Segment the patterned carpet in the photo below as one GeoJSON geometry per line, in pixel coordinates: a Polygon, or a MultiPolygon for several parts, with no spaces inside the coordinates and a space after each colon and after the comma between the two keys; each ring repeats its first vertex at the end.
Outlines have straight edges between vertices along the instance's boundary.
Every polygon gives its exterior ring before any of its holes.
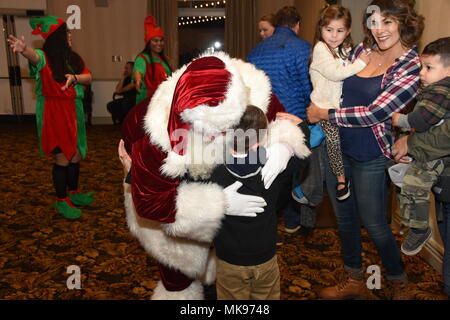
{"type": "MultiPolygon", "coordinates": [[[[122,195],[122,169],[116,154],[118,140],[120,136],[118,126],[95,126],[88,128],[88,155],[81,168],[81,186],[87,191],[95,191],[95,203],[84,210],[81,219],[74,221],[67,221],[53,210],[53,186],[50,178],[52,161],[39,157],[36,130],[34,124],[0,124],[0,131],[0,195],[0,299],[150,299],[158,279],[157,267],[127,230],[122,195]],[[67,267],[77,265],[81,270],[81,289],[68,290],[66,283],[68,278],[67,267]]],[[[284,235],[284,244],[279,249],[278,256],[282,278],[282,299],[317,299],[317,293],[322,287],[333,285],[342,272],[339,241],[336,229],[314,229],[308,234],[284,235]]],[[[442,278],[437,272],[418,257],[404,257],[413,295],[417,299],[446,299],[442,292],[442,278]]],[[[375,264],[381,264],[368,237],[364,235],[363,242],[365,267],[375,264]]],[[[371,291],[370,299],[385,299],[390,296],[383,277],[382,289],[371,291]]]]}

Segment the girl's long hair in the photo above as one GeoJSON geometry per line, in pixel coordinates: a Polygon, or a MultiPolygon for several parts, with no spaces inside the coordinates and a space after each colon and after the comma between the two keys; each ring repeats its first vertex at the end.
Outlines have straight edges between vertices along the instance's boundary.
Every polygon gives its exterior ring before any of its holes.
{"type": "MultiPolygon", "coordinates": [[[[153,80],[155,76],[154,69],[154,64],[152,58],[151,43],[150,45],[151,41],[150,39],[146,44],[145,48],[142,50],[141,54],[145,54],[144,53],[148,55],[150,59],[150,61],[152,72],[152,76],[153,80]]],[[[173,71],[164,53],[164,50],[163,50],[159,53],[158,54],[160,58],[161,58],[171,71],[173,71]]]]}
{"type": "Polygon", "coordinates": [[[330,5],[322,10],[320,17],[317,23],[313,48],[320,41],[324,42],[330,50],[334,57],[337,58],[348,59],[348,54],[347,49],[353,47],[353,43],[350,32],[344,40],[342,44],[338,48],[338,53],[336,54],[335,50],[329,47],[324,40],[322,36],[322,28],[327,26],[334,20],[339,20],[343,19],[346,28],[350,30],[352,23],[352,19],[350,11],[346,8],[340,5],[330,5]]]}
{"type": "Polygon", "coordinates": [[[67,36],[67,26],[64,22],[59,28],[49,35],[44,44],[43,49],[46,55],[51,70],[53,75],[53,79],[57,82],[62,82],[66,81],[65,74],[80,74],[84,69],[84,62],[78,54],[72,50],[68,43],[67,36]]]}

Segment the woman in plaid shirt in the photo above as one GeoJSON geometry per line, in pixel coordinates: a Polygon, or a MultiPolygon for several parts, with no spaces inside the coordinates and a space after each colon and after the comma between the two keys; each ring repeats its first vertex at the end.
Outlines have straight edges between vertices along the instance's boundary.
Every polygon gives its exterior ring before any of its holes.
{"type": "Polygon", "coordinates": [[[393,299],[411,299],[407,287],[408,282],[398,246],[387,221],[387,198],[389,187],[386,172],[386,163],[391,156],[392,132],[391,117],[393,113],[401,111],[416,96],[419,85],[420,63],[416,45],[421,37],[424,26],[423,17],[417,14],[412,0],[374,0],[370,5],[378,9],[367,14],[364,24],[365,38],[364,43],[355,48],[352,58],[353,62],[365,51],[371,51],[371,61],[367,67],[358,74],[344,81],[341,109],[323,109],[313,105],[307,110],[310,123],[325,119],[340,127],[342,150],[344,156],[345,174],[351,182],[352,194],[347,200],[339,203],[334,198],[336,179],[328,165],[326,167],[326,180],[329,192],[336,214],[342,245],[346,277],[338,286],[323,289],[320,294],[323,299],[348,299],[356,297],[366,297],[366,286],[362,265],[361,221],[376,247],[393,292],[393,299]]]}

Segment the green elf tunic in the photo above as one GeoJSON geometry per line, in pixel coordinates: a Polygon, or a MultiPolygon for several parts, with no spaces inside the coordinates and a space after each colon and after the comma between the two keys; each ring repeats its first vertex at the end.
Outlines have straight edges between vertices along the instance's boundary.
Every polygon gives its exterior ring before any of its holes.
{"type": "MultiPolygon", "coordinates": [[[[140,103],[143,100],[153,95],[160,83],[166,80],[168,76],[171,76],[171,71],[169,66],[165,62],[160,59],[156,57],[152,57],[151,61],[153,62],[154,66],[154,76],[152,72],[152,68],[149,55],[144,53],[138,55],[135,61],[133,72],[133,82],[134,80],[134,71],[136,70],[140,72],[142,76],[142,81],[140,93],[137,94],[136,99],[136,104],[140,103]]],[[[168,59],[166,56],[166,60],[168,59]]]]}
{"type": "MultiPolygon", "coordinates": [[[[82,100],[84,96],[84,90],[82,85],[76,84],[63,91],[61,89],[65,84],[65,82],[58,83],[53,79],[52,72],[47,62],[45,53],[39,49],[34,49],[35,53],[41,58],[36,66],[29,62],[30,76],[36,79],[36,93],[38,97],[36,108],[36,116],[41,155],[50,157],[55,148],[59,147],[62,151],[67,159],[71,160],[78,150],[84,159],[87,149],[86,133],[82,100]]],[[[91,72],[85,66],[81,74],[87,74],[91,72]]]]}

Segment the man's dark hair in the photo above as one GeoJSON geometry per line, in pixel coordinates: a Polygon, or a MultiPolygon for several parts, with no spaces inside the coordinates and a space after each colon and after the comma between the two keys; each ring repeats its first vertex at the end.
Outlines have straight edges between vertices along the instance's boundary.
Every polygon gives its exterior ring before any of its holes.
{"type": "Polygon", "coordinates": [[[275,22],[277,26],[284,26],[289,28],[293,28],[295,27],[297,23],[301,22],[301,17],[299,13],[295,7],[293,6],[286,6],[282,8],[276,13],[275,20],[275,22]]]}
{"type": "Polygon", "coordinates": [[[422,53],[422,55],[431,55],[433,56],[438,55],[440,56],[440,60],[445,67],[446,67],[450,66],[450,37],[444,37],[446,38],[441,38],[430,43],[425,47],[422,53]]]}

